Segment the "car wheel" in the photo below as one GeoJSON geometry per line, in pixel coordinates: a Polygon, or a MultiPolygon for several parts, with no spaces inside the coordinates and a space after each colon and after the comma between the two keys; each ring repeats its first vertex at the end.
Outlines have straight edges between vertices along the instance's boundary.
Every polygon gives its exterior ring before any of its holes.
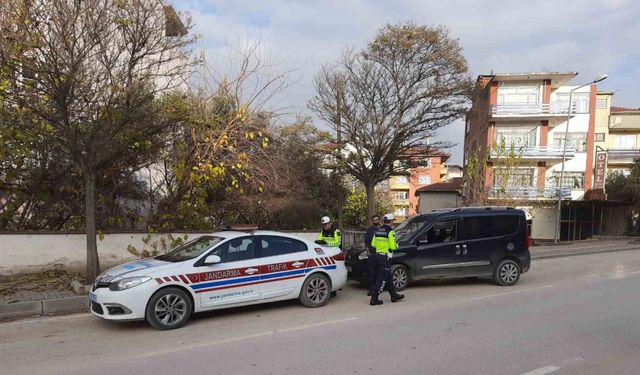
{"type": "Polygon", "coordinates": [[[408,269],[404,265],[396,264],[397,265],[392,265],[391,270],[393,283],[395,291],[401,291],[407,288],[409,281],[409,276],[408,269]]]}
{"type": "Polygon", "coordinates": [[[518,263],[510,259],[506,259],[501,261],[495,269],[494,272],[494,280],[498,285],[505,286],[510,286],[516,284],[519,279],[521,272],[520,267],[518,263]]]}
{"type": "Polygon", "coordinates": [[[146,320],[155,328],[161,330],[167,330],[179,328],[185,325],[188,321],[194,308],[188,295],[180,289],[171,287],[162,289],[155,293],[148,302],[146,310],[146,320]]]}
{"type": "Polygon", "coordinates": [[[325,305],[329,299],[331,294],[331,283],[328,277],[320,273],[314,273],[307,278],[303,284],[300,294],[299,300],[304,306],[313,308],[325,305]]]}

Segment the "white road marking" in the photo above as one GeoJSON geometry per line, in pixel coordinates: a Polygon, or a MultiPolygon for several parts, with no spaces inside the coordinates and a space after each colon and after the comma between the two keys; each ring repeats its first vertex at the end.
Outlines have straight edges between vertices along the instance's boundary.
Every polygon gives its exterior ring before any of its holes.
{"type": "Polygon", "coordinates": [[[532,288],[517,290],[509,292],[494,294],[477,297],[471,298],[467,300],[471,301],[476,301],[491,298],[504,296],[509,295],[522,293],[539,290],[550,288],[554,287],[554,285],[546,285],[544,286],[536,287],[532,288]]]}
{"type": "Polygon", "coordinates": [[[215,341],[191,345],[175,347],[176,348],[149,352],[131,357],[137,359],[150,357],[168,354],[176,352],[189,350],[235,342],[263,337],[302,330],[347,322],[360,319],[357,317],[349,317],[351,318],[340,319],[293,327],[263,332],[250,335],[236,337],[215,341]]]}
{"type": "Polygon", "coordinates": [[[560,368],[556,366],[550,365],[548,366],[543,367],[521,374],[522,375],[544,375],[552,373],[558,371],[560,368]]]}

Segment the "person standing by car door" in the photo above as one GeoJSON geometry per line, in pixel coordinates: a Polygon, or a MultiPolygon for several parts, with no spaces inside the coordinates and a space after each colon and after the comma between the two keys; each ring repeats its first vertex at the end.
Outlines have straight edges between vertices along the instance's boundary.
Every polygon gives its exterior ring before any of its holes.
{"type": "Polygon", "coordinates": [[[337,247],[341,248],[341,234],[339,229],[334,227],[329,216],[325,216],[321,218],[322,229],[315,242],[318,244],[331,246],[332,247],[337,247]]]}
{"type": "Polygon", "coordinates": [[[367,230],[365,237],[365,248],[368,250],[367,267],[368,284],[369,288],[368,296],[373,296],[375,293],[374,289],[375,285],[376,257],[376,249],[373,247],[372,242],[375,233],[380,226],[380,218],[378,214],[371,216],[372,224],[367,230]]]}
{"type": "Polygon", "coordinates": [[[388,291],[391,297],[391,302],[396,302],[403,299],[405,295],[400,295],[395,291],[392,278],[390,257],[391,252],[397,248],[395,237],[395,233],[391,225],[395,219],[393,214],[386,214],[383,218],[384,224],[375,231],[371,244],[376,249],[375,262],[375,285],[372,289],[373,293],[369,304],[373,306],[382,304],[378,297],[384,290],[388,291]]]}

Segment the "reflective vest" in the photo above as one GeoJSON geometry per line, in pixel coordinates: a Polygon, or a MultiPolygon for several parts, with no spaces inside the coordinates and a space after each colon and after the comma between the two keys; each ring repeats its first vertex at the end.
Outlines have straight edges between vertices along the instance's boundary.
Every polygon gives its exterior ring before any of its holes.
{"type": "Polygon", "coordinates": [[[332,227],[328,230],[322,230],[318,236],[316,240],[324,240],[328,246],[335,247],[341,247],[341,237],[340,230],[336,228],[332,227]]]}
{"type": "Polygon", "coordinates": [[[371,244],[375,248],[377,253],[383,254],[387,254],[391,251],[396,250],[395,231],[387,224],[383,225],[375,231],[371,244]]]}

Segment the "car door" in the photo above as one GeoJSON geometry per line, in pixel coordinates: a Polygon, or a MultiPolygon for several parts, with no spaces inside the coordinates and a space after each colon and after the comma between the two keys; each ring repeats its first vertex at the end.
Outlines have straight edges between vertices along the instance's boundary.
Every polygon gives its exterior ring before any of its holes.
{"type": "Polygon", "coordinates": [[[456,275],[459,271],[459,263],[461,260],[461,244],[458,232],[458,219],[453,218],[434,221],[416,240],[417,249],[416,254],[416,266],[415,273],[417,278],[444,277],[456,275]]]}
{"type": "Polygon", "coordinates": [[[267,300],[294,294],[297,296],[300,286],[305,275],[307,263],[310,258],[309,249],[305,242],[292,238],[284,236],[270,235],[260,235],[255,237],[260,253],[260,287],[261,299],[267,300]]]}
{"type": "Polygon", "coordinates": [[[256,257],[256,251],[253,236],[244,236],[223,242],[205,255],[195,265],[198,272],[195,277],[188,275],[191,280],[198,280],[191,286],[200,298],[200,302],[203,309],[209,309],[224,305],[243,304],[258,300],[260,296],[259,286],[260,276],[260,259],[256,257]],[[204,265],[204,259],[210,255],[218,255],[221,259],[221,263],[210,265],[204,265]]]}
{"type": "Polygon", "coordinates": [[[514,249],[513,237],[518,230],[519,218],[517,215],[503,215],[492,213],[468,216],[462,218],[461,230],[463,242],[463,260],[461,264],[461,272],[466,276],[487,276],[493,274],[494,263],[503,257],[508,252],[514,249]]]}

